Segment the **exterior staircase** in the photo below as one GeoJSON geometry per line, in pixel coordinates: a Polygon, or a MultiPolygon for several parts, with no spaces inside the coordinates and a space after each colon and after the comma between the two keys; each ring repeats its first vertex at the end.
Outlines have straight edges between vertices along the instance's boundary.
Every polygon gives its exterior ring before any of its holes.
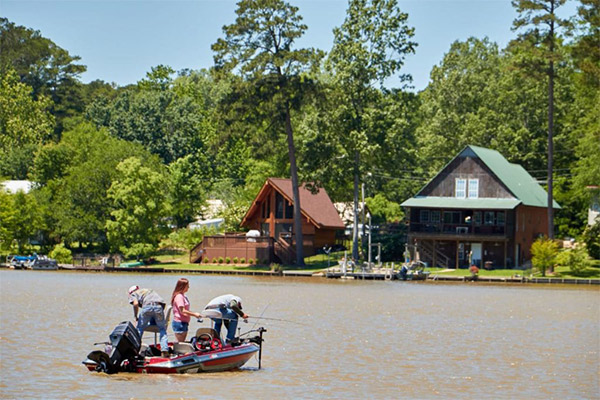
{"type": "Polygon", "coordinates": [[[274,241],[274,254],[277,259],[282,263],[280,264],[290,265],[295,264],[296,260],[296,252],[293,246],[288,242],[282,238],[278,238],[278,239],[274,241]]]}
{"type": "Polygon", "coordinates": [[[442,269],[454,268],[454,264],[447,256],[437,249],[434,250],[433,245],[428,241],[419,241],[419,245],[418,250],[420,254],[421,261],[425,261],[426,262],[433,267],[444,268],[442,269]]]}

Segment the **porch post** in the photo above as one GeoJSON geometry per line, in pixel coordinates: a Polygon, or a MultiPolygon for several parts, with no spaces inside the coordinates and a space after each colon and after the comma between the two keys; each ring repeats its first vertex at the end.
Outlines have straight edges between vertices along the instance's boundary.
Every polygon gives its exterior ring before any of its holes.
{"type": "Polygon", "coordinates": [[[435,267],[437,264],[437,240],[434,239],[433,242],[433,260],[432,264],[434,264],[430,267],[435,267]]]}
{"type": "Polygon", "coordinates": [[[507,242],[505,239],[504,244],[504,269],[507,269],[507,242]]]}
{"type": "Polygon", "coordinates": [[[459,265],[459,242],[457,239],[456,243],[455,260],[455,269],[458,269],[459,265]]]}

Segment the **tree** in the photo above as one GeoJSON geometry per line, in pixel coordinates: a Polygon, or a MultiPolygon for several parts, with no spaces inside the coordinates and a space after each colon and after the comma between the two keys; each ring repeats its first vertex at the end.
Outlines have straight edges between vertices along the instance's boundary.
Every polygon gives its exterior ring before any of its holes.
{"type": "Polygon", "coordinates": [[[153,157],[139,145],[113,137],[104,129],[98,130],[90,122],[84,122],[64,132],[59,143],[50,143],[42,147],[36,156],[34,168],[30,176],[41,189],[40,202],[46,205],[49,211],[48,224],[53,230],[48,234],[57,242],[88,244],[94,244],[102,248],[106,246],[106,222],[110,217],[110,204],[106,201],[108,189],[117,176],[116,166],[122,161],[133,156],[143,157],[149,164],[153,157]]]}
{"type": "Polygon", "coordinates": [[[200,213],[205,203],[209,178],[209,170],[202,168],[209,164],[203,154],[199,153],[196,155],[189,155],[181,158],[170,164],[168,168],[169,172],[170,186],[170,202],[172,206],[171,212],[174,225],[179,228],[185,227],[189,223],[193,221],[200,213]]]}
{"type": "Polygon", "coordinates": [[[48,111],[51,101],[42,95],[36,101],[30,96],[31,88],[25,84],[20,82],[14,70],[8,69],[0,79],[0,174],[15,179],[25,179],[32,164],[35,152],[40,145],[50,137],[54,123],[54,119],[48,111]]]}
{"type": "Polygon", "coordinates": [[[550,270],[551,273],[556,262],[558,253],[558,244],[553,240],[546,237],[543,237],[536,240],[531,246],[532,262],[533,266],[539,269],[544,277],[546,273],[546,270],[550,270]]]}
{"type": "Polygon", "coordinates": [[[13,211],[12,226],[9,226],[9,230],[12,234],[12,239],[17,242],[18,252],[22,254],[28,247],[31,241],[35,239],[43,227],[43,223],[40,212],[40,208],[34,196],[30,193],[26,194],[19,190],[16,194],[12,195],[13,199],[13,211]]]}
{"type": "Polygon", "coordinates": [[[236,23],[222,27],[226,38],[221,38],[211,47],[215,53],[215,63],[218,70],[229,71],[238,70],[242,77],[263,93],[268,93],[273,110],[272,123],[278,126],[283,125],[286,134],[293,192],[294,210],[294,228],[296,244],[296,263],[304,266],[303,240],[298,173],[292,121],[292,111],[298,107],[299,97],[305,84],[302,75],[315,65],[318,53],[311,49],[293,49],[294,42],[302,36],[307,27],[303,24],[297,8],[279,0],[241,0],[236,11],[237,16],[236,23]]]}
{"type": "Polygon", "coordinates": [[[119,250],[127,257],[135,256],[139,259],[148,256],[156,249],[161,238],[165,231],[165,219],[168,215],[167,191],[165,190],[167,183],[164,174],[144,164],[140,158],[131,157],[118,164],[117,168],[118,176],[112,183],[108,191],[108,199],[112,206],[111,219],[106,222],[106,227],[109,241],[113,250],[119,250]]]}
{"type": "MultiPolygon", "coordinates": [[[[361,157],[366,157],[376,151],[375,143],[369,136],[369,123],[375,110],[374,106],[379,93],[372,87],[377,81],[382,87],[385,80],[401,69],[406,55],[414,52],[416,45],[411,39],[415,31],[406,24],[409,15],[399,10],[396,0],[350,0],[347,15],[341,27],[334,29],[334,45],[328,60],[328,70],[332,73],[335,84],[339,89],[338,108],[333,116],[338,123],[341,155],[340,164],[345,164],[354,177],[354,207],[353,258],[358,260],[358,189],[361,177],[365,171],[361,163],[361,157]]],[[[401,82],[411,78],[406,75],[400,75],[401,82]]]]}
{"type": "Polygon", "coordinates": [[[164,163],[168,164],[189,154],[194,154],[205,147],[205,139],[213,133],[203,102],[190,97],[185,90],[181,90],[181,84],[176,91],[172,77],[173,71],[170,67],[160,65],[152,68],[151,72],[135,86],[120,92],[112,102],[105,97],[99,97],[86,109],[86,116],[98,126],[105,126],[113,136],[143,145],[151,152],[160,156],[164,163]]]}
{"type": "Polygon", "coordinates": [[[524,60],[527,68],[538,71],[545,71],[548,81],[548,181],[547,185],[548,199],[548,233],[551,240],[554,236],[553,184],[553,154],[554,112],[554,93],[555,63],[558,59],[557,44],[559,37],[559,28],[567,25],[567,21],[558,18],[556,10],[564,4],[567,0],[512,0],[512,4],[517,10],[518,16],[513,23],[513,29],[517,30],[529,27],[518,39],[514,44],[526,48],[525,55],[531,56],[524,60]]]}
{"type": "Polygon", "coordinates": [[[41,95],[49,97],[52,101],[50,110],[56,119],[55,134],[58,140],[62,131],[65,118],[74,116],[83,110],[83,103],[80,91],[81,87],[79,80],[80,74],[86,71],[86,66],[77,63],[81,57],[73,56],[50,40],[42,36],[39,31],[16,25],[5,18],[0,18],[0,75],[6,74],[9,69],[14,69],[19,77],[20,81],[33,88],[32,96],[35,100],[41,95]]]}

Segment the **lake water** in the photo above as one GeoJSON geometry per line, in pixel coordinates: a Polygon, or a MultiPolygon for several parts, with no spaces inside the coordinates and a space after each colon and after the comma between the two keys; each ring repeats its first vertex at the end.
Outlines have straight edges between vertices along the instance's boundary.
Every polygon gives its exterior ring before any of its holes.
{"type": "MultiPolygon", "coordinates": [[[[127,299],[127,288],[134,284],[152,288],[168,300],[180,274],[78,273],[74,272],[1,270],[0,369],[0,397],[8,399],[36,398],[51,399],[117,398],[258,399],[385,398],[452,399],[596,399],[600,397],[600,292],[597,287],[575,286],[455,284],[377,281],[350,281],[313,278],[278,278],[187,275],[191,286],[189,296],[193,310],[200,311],[212,297],[231,292],[242,297],[248,315],[284,319],[302,323],[271,322],[262,324],[267,328],[261,370],[257,370],[257,360],[253,359],[241,371],[207,374],[183,375],[100,374],[90,372],[80,363],[93,348],[93,342],[105,341],[117,323],[134,317],[127,299]]],[[[242,325],[242,331],[253,328],[254,322],[242,325]]],[[[191,322],[194,331],[199,324],[191,322]]]]}

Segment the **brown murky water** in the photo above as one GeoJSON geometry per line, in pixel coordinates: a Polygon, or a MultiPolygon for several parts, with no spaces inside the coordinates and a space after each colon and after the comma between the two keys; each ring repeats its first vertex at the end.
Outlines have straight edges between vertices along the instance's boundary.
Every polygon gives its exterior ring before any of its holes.
{"type": "MultiPolygon", "coordinates": [[[[115,398],[157,399],[195,398],[268,399],[325,398],[512,399],[591,399],[600,397],[600,291],[596,288],[577,286],[487,286],[483,284],[446,284],[263,278],[189,275],[191,286],[189,296],[193,309],[200,310],[214,295],[233,293],[243,297],[247,314],[298,321],[306,325],[278,322],[264,323],[267,329],[262,371],[256,370],[258,360],[252,359],[242,371],[191,375],[148,375],[122,374],[110,376],[88,372],[81,363],[96,341],[105,341],[116,323],[133,317],[125,291],[132,284],[153,288],[168,299],[179,275],[80,273],[49,271],[23,271],[1,270],[0,274],[1,304],[0,335],[0,397],[9,399],[36,398],[52,399],[115,398]]],[[[252,328],[253,322],[242,325],[243,330],[252,328]]]]}

